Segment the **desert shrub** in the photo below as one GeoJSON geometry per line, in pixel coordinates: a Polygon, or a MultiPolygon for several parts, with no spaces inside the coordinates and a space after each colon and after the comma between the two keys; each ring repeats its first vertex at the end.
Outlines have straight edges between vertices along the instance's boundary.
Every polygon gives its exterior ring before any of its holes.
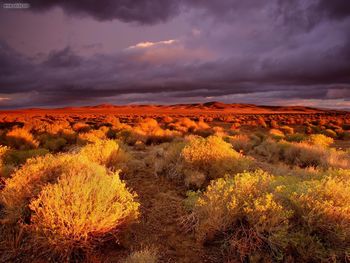
{"type": "Polygon", "coordinates": [[[325,169],[332,168],[343,168],[345,169],[350,167],[350,162],[349,155],[342,151],[338,151],[334,149],[330,149],[319,146],[310,145],[306,143],[295,143],[287,145],[285,148],[282,159],[288,163],[294,165],[298,165],[302,167],[317,166],[325,169]]]}
{"type": "Polygon", "coordinates": [[[164,174],[169,177],[173,179],[177,179],[181,176],[181,172],[179,168],[181,164],[180,155],[182,150],[186,144],[184,141],[175,141],[175,142],[163,144],[161,148],[156,150],[153,154],[152,162],[154,162],[155,175],[160,175],[164,174]]]}
{"type": "Polygon", "coordinates": [[[132,252],[123,262],[124,263],[157,263],[158,261],[158,251],[152,248],[144,248],[144,249],[137,251],[132,252]]]}
{"type": "Polygon", "coordinates": [[[309,144],[323,147],[327,147],[333,143],[334,142],[333,138],[328,137],[322,134],[313,134],[309,136],[308,136],[307,140],[305,141],[309,143],[309,144]]]}
{"type": "Polygon", "coordinates": [[[212,134],[215,136],[220,137],[226,136],[227,135],[223,127],[217,126],[213,126],[211,130],[212,130],[212,134]]]}
{"type": "Polygon", "coordinates": [[[314,167],[325,165],[326,160],[328,152],[321,147],[316,146],[312,146],[305,143],[295,143],[293,144],[285,144],[284,150],[281,154],[280,159],[285,162],[292,165],[297,165],[303,167],[315,166],[314,167]]]}
{"type": "Polygon", "coordinates": [[[91,130],[87,132],[81,133],[80,132],[77,138],[77,143],[81,145],[83,145],[89,143],[93,143],[97,142],[101,140],[107,139],[107,131],[101,127],[100,129],[96,130],[91,130]]]}
{"type": "Polygon", "coordinates": [[[194,170],[203,173],[209,180],[220,177],[226,173],[236,173],[249,168],[249,160],[243,157],[233,149],[231,145],[223,140],[221,137],[211,136],[206,138],[196,137],[192,137],[180,153],[181,170],[194,170]]]}
{"type": "Polygon", "coordinates": [[[324,135],[325,135],[332,138],[337,138],[337,133],[334,131],[330,129],[325,129],[327,130],[323,131],[324,135]]]}
{"type": "Polygon", "coordinates": [[[285,136],[283,132],[277,129],[271,129],[270,128],[269,133],[272,137],[273,138],[278,140],[279,139],[283,139],[285,136]]]}
{"type": "Polygon", "coordinates": [[[94,143],[86,145],[80,149],[77,154],[85,157],[92,162],[99,163],[97,164],[103,165],[109,168],[118,169],[122,169],[126,170],[127,168],[126,163],[130,160],[131,156],[126,150],[124,146],[121,143],[114,140],[99,140],[94,143]]]}
{"type": "Polygon", "coordinates": [[[350,247],[350,170],[331,170],[324,172],[318,172],[317,176],[301,178],[293,176],[285,176],[275,177],[259,170],[253,173],[244,173],[231,177],[222,178],[212,181],[205,192],[189,192],[186,202],[192,213],[189,217],[193,219],[189,222],[194,222],[192,226],[199,241],[206,242],[215,240],[215,242],[221,241],[226,253],[234,255],[237,251],[243,260],[261,260],[265,262],[271,260],[276,261],[295,260],[302,262],[346,262],[350,247]]]}
{"type": "MultiPolygon", "coordinates": [[[[0,180],[2,181],[4,179],[1,179],[2,177],[6,177],[8,173],[7,172],[5,161],[5,157],[7,154],[9,150],[9,148],[5,146],[0,145],[0,176],[0,180]]],[[[1,182],[0,183],[0,190],[2,187],[2,182],[1,182]]]]}
{"type": "Polygon", "coordinates": [[[343,131],[340,135],[340,139],[345,140],[350,140],[350,132],[348,131],[343,131]]]}
{"type": "Polygon", "coordinates": [[[43,144],[43,147],[49,150],[54,152],[62,150],[67,144],[67,140],[66,139],[61,137],[53,138],[47,137],[49,138],[46,138],[43,144]]]}
{"type": "Polygon", "coordinates": [[[233,123],[230,128],[230,130],[234,131],[239,130],[239,129],[241,126],[241,124],[236,122],[237,123],[233,123]]]}
{"type": "Polygon", "coordinates": [[[75,132],[87,132],[91,129],[90,125],[86,124],[88,123],[80,122],[76,122],[78,123],[74,123],[72,127],[75,132]]]}
{"type": "Polygon", "coordinates": [[[252,173],[247,172],[231,177],[221,178],[216,180],[211,183],[203,194],[199,193],[197,198],[191,197],[195,200],[192,212],[196,218],[195,231],[197,238],[203,242],[212,240],[221,236],[223,242],[228,249],[228,252],[233,254],[237,251],[242,259],[252,257],[258,253],[270,252],[272,257],[279,258],[287,246],[289,225],[289,219],[292,215],[292,211],[288,209],[282,204],[271,190],[274,179],[272,176],[260,170],[252,173]]]}
{"type": "Polygon", "coordinates": [[[8,150],[3,159],[6,164],[8,165],[12,165],[17,166],[25,163],[27,159],[35,157],[37,157],[45,155],[49,153],[50,152],[46,149],[38,148],[40,149],[22,150],[8,150]]]}
{"type": "Polygon", "coordinates": [[[181,135],[178,132],[167,129],[163,129],[161,128],[156,120],[151,118],[147,118],[142,120],[130,131],[129,135],[126,140],[130,144],[135,144],[136,141],[141,141],[146,144],[159,143],[172,141],[175,137],[181,135]]]}
{"type": "Polygon", "coordinates": [[[8,221],[15,222],[20,219],[28,217],[28,210],[27,208],[29,200],[39,194],[41,190],[46,184],[55,182],[61,174],[68,170],[79,172],[80,167],[79,163],[97,163],[114,169],[125,168],[129,155],[123,150],[119,146],[115,141],[102,141],[95,144],[87,145],[75,153],[60,154],[56,155],[47,154],[43,156],[30,159],[19,169],[15,171],[11,178],[6,180],[6,187],[4,188],[0,197],[1,203],[5,206],[4,210],[8,221]]]}
{"type": "Polygon", "coordinates": [[[278,123],[276,122],[278,121],[272,120],[271,119],[270,126],[270,127],[274,129],[278,129],[279,127],[278,123]]]}
{"type": "Polygon", "coordinates": [[[30,159],[19,169],[14,172],[11,178],[7,179],[5,188],[4,188],[0,197],[1,202],[4,206],[4,211],[6,219],[9,223],[14,223],[21,219],[24,219],[28,217],[28,206],[30,199],[38,195],[43,187],[48,183],[53,182],[57,179],[64,169],[74,169],[74,156],[69,154],[54,156],[48,153],[47,155],[30,159]]]}
{"type": "Polygon", "coordinates": [[[331,168],[341,168],[346,169],[350,167],[349,155],[345,152],[327,148],[317,145],[311,145],[305,142],[297,143],[292,143],[284,141],[283,140],[278,142],[271,140],[264,140],[261,144],[254,148],[254,153],[265,158],[269,162],[277,163],[277,162],[281,161],[291,165],[296,165],[302,167],[318,167],[326,169],[331,168]]]}
{"type": "Polygon", "coordinates": [[[286,140],[290,142],[301,142],[305,140],[306,140],[307,136],[301,133],[293,133],[295,134],[290,134],[286,136],[286,140]]]}
{"type": "Polygon", "coordinates": [[[197,170],[189,169],[184,169],[183,171],[184,181],[185,185],[190,188],[194,187],[195,188],[200,188],[206,182],[207,178],[207,177],[204,173],[197,170]]]}
{"type": "Polygon", "coordinates": [[[167,124],[172,122],[175,120],[173,118],[167,115],[166,115],[162,117],[162,121],[167,124]]]}
{"type": "Polygon", "coordinates": [[[284,125],[285,126],[281,126],[279,129],[285,134],[289,135],[294,133],[294,129],[291,127],[284,125]]]}
{"type": "Polygon", "coordinates": [[[3,164],[4,166],[4,159],[8,151],[9,151],[9,147],[1,145],[0,146],[0,166],[1,168],[3,164]]]}
{"type": "Polygon", "coordinates": [[[254,153],[260,156],[265,158],[267,162],[278,162],[280,159],[281,152],[282,150],[279,144],[275,141],[271,139],[267,139],[265,140],[264,140],[258,145],[254,148],[254,153]]]}
{"type": "Polygon", "coordinates": [[[17,149],[24,150],[37,148],[39,145],[38,141],[35,140],[33,136],[27,129],[21,128],[14,128],[13,130],[9,131],[6,135],[6,139],[9,146],[17,149]]]}
{"type": "Polygon", "coordinates": [[[246,153],[252,149],[254,145],[254,143],[252,139],[249,136],[245,135],[237,135],[233,136],[229,136],[226,138],[225,138],[228,142],[232,144],[233,149],[239,152],[243,152],[246,153]]]}
{"type": "Polygon", "coordinates": [[[264,128],[267,128],[267,125],[263,117],[261,116],[259,116],[257,120],[258,125],[264,128]]]}
{"type": "Polygon", "coordinates": [[[295,208],[295,221],[299,223],[295,228],[297,232],[293,234],[291,240],[294,240],[294,249],[297,251],[299,259],[305,262],[315,260],[319,262],[342,261],[346,262],[350,247],[350,179],[350,171],[341,170],[328,173],[323,179],[319,180],[306,181],[298,187],[299,191],[293,193],[291,199],[295,208]]]}
{"type": "Polygon", "coordinates": [[[169,124],[169,128],[176,130],[180,132],[185,133],[194,131],[198,127],[195,121],[190,120],[192,119],[186,118],[182,118],[177,121],[177,122],[169,124]]]}
{"type": "Polygon", "coordinates": [[[49,184],[44,187],[36,199],[31,201],[29,206],[32,214],[29,227],[34,236],[35,244],[40,247],[41,246],[48,247],[48,249],[58,253],[62,258],[68,258],[79,249],[87,250],[88,251],[100,242],[106,237],[114,233],[113,238],[117,237],[123,229],[138,218],[139,212],[138,213],[139,204],[134,201],[135,195],[129,192],[125,185],[119,178],[118,172],[114,173],[108,173],[106,169],[98,164],[88,163],[76,164],[80,169],[68,169],[63,172],[58,180],[55,184],[49,184]]]}
{"type": "Polygon", "coordinates": [[[174,142],[165,146],[159,150],[154,154],[155,164],[155,173],[159,175],[164,174],[173,179],[185,182],[186,186],[192,186],[198,188],[212,179],[220,177],[227,173],[236,173],[250,168],[251,164],[251,160],[242,156],[232,148],[232,146],[219,137],[211,136],[204,138],[196,136],[191,136],[182,141],[174,142]]]}

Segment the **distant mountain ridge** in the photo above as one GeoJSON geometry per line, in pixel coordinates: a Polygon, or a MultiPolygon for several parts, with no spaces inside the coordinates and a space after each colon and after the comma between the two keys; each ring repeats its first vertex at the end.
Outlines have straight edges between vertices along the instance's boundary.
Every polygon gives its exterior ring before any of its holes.
{"type": "Polygon", "coordinates": [[[311,113],[334,112],[343,112],[340,110],[324,109],[302,106],[272,106],[248,104],[239,104],[237,103],[229,104],[217,101],[210,101],[212,102],[185,104],[162,105],[152,104],[147,105],[143,104],[137,105],[136,104],[130,105],[124,105],[102,104],[91,106],[84,106],[76,107],[72,106],[59,108],[52,108],[48,109],[42,108],[20,109],[16,110],[6,110],[0,111],[2,113],[71,113],[97,113],[101,114],[105,113],[122,114],[186,114],[222,113],[233,114],[257,114],[262,113],[266,114],[281,113],[311,113]]]}

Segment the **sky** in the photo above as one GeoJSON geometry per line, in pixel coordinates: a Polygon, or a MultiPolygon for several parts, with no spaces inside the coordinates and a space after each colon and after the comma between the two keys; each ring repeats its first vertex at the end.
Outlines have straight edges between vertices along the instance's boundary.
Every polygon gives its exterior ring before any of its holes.
{"type": "Polygon", "coordinates": [[[28,8],[9,8],[16,0],[0,1],[0,108],[56,107],[106,104],[169,104],[219,101],[227,103],[248,103],[262,105],[295,105],[342,109],[350,109],[350,0],[344,0],[214,0],[21,0],[28,8]]]}

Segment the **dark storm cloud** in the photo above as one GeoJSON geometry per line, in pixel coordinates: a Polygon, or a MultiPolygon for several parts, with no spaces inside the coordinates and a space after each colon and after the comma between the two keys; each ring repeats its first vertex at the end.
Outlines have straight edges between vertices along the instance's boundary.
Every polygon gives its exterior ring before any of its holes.
{"type": "MultiPolygon", "coordinates": [[[[264,92],[274,97],[312,99],[340,98],[342,94],[347,96],[350,85],[343,85],[350,82],[348,73],[350,69],[346,55],[342,64],[339,58],[343,53],[344,46],[327,54],[328,64],[320,64],[318,60],[307,63],[303,61],[297,64],[285,65],[291,60],[277,62],[261,60],[261,64],[258,68],[253,60],[247,59],[245,67],[240,60],[228,59],[201,63],[181,64],[164,64],[160,67],[147,61],[140,63],[137,59],[144,54],[145,50],[139,50],[119,53],[112,56],[98,55],[88,58],[83,58],[73,52],[70,47],[49,53],[45,61],[41,63],[31,62],[16,53],[7,46],[0,54],[0,58],[12,58],[12,65],[19,65],[23,68],[19,72],[16,67],[8,68],[7,76],[0,77],[1,94],[13,96],[18,94],[15,100],[2,102],[3,107],[40,106],[53,105],[57,106],[77,103],[84,104],[102,102],[116,96],[124,96],[124,101],[133,102],[132,94],[141,94],[137,99],[150,97],[154,100],[161,99],[165,94],[179,100],[189,98],[202,97],[217,97],[235,94],[251,94],[264,92]],[[343,83],[341,87],[324,84],[343,83]],[[249,71],[253,66],[260,69],[255,71],[249,71]],[[296,66],[300,69],[295,72],[296,66]]],[[[2,59],[0,63],[9,63],[7,59],[2,59]]]]}
{"type": "Polygon", "coordinates": [[[283,12],[284,18],[289,21],[296,18],[296,21],[312,24],[319,20],[322,16],[327,16],[334,19],[342,19],[350,15],[350,6],[348,0],[322,0],[314,1],[305,8],[305,1],[300,0],[290,1],[281,0],[273,1],[257,1],[223,0],[219,1],[205,0],[131,0],[92,0],[88,1],[80,0],[71,1],[67,0],[32,0],[31,3],[32,10],[36,11],[45,10],[55,7],[60,7],[69,14],[76,15],[87,15],[99,20],[109,20],[118,19],[125,22],[135,22],[147,24],[151,24],[163,22],[179,14],[181,10],[187,10],[191,8],[202,10],[207,14],[210,14],[219,18],[225,18],[239,16],[241,11],[258,10],[269,4],[275,5],[279,12],[283,12]]]}
{"type": "Polygon", "coordinates": [[[342,19],[350,15],[350,5],[348,0],[320,0],[318,5],[317,7],[319,11],[323,12],[330,17],[336,19],[342,19]]]}
{"type": "Polygon", "coordinates": [[[178,13],[178,1],[168,0],[131,0],[133,1],[125,0],[91,0],[87,1],[81,0],[76,0],[72,1],[66,0],[32,0],[30,3],[33,10],[46,10],[55,7],[60,7],[69,14],[78,15],[87,15],[99,20],[109,20],[118,19],[125,22],[136,22],[148,24],[163,22],[178,13]]]}
{"type": "MultiPolygon", "coordinates": [[[[136,22],[140,24],[152,24],[166,21],[182,11],[191,9],[194,13],[189,27],[196,27],[200,33],[169,43],[151,43],[145,47],[135,46],[110,54],[102,53],[89,56],[84,56],[69,45],[61,49],[51,51],[40,60],[31,59],[16,51],[4,42],[0,42],[0,107],[56,106],[74,104],[94,104],[107,101],[117,103],[147,101],[170,102],[173,98],[177,102],[220,98],[227,101],[232,98],[250,102],[261,103],[263,99],[267,101],[289,99],[314,99],[318,100],[337,99],[350,100],[350,32],[349,2],[338,0],[282,1],[192,0],[172,1],[168,0],[128,1],[45,1],[36,0],[31,3],[34,10],[38,11],[60,6],[68,13],[79,16],[84,15],[99,20],[110,20],[117,19],[127,22],[136,22]]],[[[87,43],[84,48],[90,48],[87,43]]]]}
{"type": "Polygon", "coordinates": [[[44,62],[47,66],[52,67],[65,67],[63,68],[72,67],[78,67],[81,62],[82,58],[78,56],[68,47],[62,50],[50,52],[46,61],[44,62]]]}

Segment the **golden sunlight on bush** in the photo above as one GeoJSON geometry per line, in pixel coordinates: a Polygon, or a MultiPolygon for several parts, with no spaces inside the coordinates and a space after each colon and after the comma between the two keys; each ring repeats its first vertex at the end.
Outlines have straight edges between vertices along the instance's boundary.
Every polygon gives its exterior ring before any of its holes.
{"type": "Polygon", "coordinates": [[[306,142],[295,143],[291,142],[281,141],[277,142],[273,140],[270,139],[266,140],[256,147],[254,149],[255,154],[265,157],[267,161],[277,163],[275,162],[281,161],[291,165],[296,165],[302,167],[320,167],[325,169],[332,168],[341,168],[346,169],[350,168],[350,160],[349,155],[345,152],[338,150],[332,149],[325,147],[325,144],[320,143],[316,145],[313,145],[306,142]]]}
{"type": "Polygon", "coordinates": [[[172,143],[160,151],[156,153],[155,172],[159,174],[163,173],[171,178],[183,180],[188,187],[192,186],[198,188],[202,186],[210,180],[224,176],[227,173],[233,173],[241,172],[250,168],[251,163],[250,159],[244,157],[234,150],[230,144],[224,141],[221,137],[211,136],[204,138],[196,136],[189,136],[185,141],[172,143]]]}
{"type": "Polygon", "coordinates": [[[9,149],[8,147],[0,145],[0,190],[2,187],[2,183],[1,183],[3,179],[1,178],[4,177],[7,175],[6,170],[6,165],[4,159],[9,149]]]}
{"type": "Polygon", "coordinates": [[[299,221],[304,233],[298,233],[293,237],[297,244],[295,248],[300,255],[300,259],[308,262],[313,259],[318,258],[319,262],[334,261],[346,261],[349,252],[350,236],[350,170],[335,170],[325,173],[324,179],[303,182],[299,187],[297,192],[293,193],[291,198],[294,206],[296,207],[296,211],[295,215],[299,221]]]}
{"type": "Polygon", "coordinates": [[[81,156],[85,156],[87,158],[91,161],[99,164],[104,165],[109,168],[120,169],[124,168],[127,169],[125,165],[130,159],[131,157],[123,147],[121,143],[114,140],[99,140],[94,143],[83,146],[77,154],[81,156]]]}
{"type": "Polygon", "coordinates": [[[39,243],[68,256],[77,248],[89,249],[93,246],[94,242],[102,241],[105,236],[112,233],[119,234],[121,230],[138,218],[139,212],[138,213],[139,204],[134,201],[135,195],[129,192],[119,177],[118,173],[108,173],[105,168],[97,164],[91,163],[77,163],[79,169],[68,169],[63,172],[58,180],[56,184],[50,184],[44,187],[37,198],[30,203],[30,208],[32,212],[30,229],[33,230],[39,243]]]}
{"type": "Polygon", "coordinates": [[[14,128],[13,130],[9,131],[6,135],[7,142],[9,146],[14,148],[23,150],[28,149],[33,149],[38,147],[39,145],[38,141],[36,141],[31,133],[27,130],[23,128],[14,128]]]}
{"type": "Polygon", "coordinates": [[[73,155],[63,155],[55,156],[48,154],[47,156],[30,159],[7,180],[6,181],[6,187],[2,190],[1,201],[4,206],[4,210],[6,218],[10,223],[14,223],[28,215],[28,211],[27,207],[30,200],[32,198],[39,194],[42,188],[48,183],[56,181],[64,169],[74,169],[74,162],[76,161],[73,155]]]}
{"type": "Polygon", "coordinates": [[[107,139],[107,132],[103,127],[97,130],[91,130],[87,132],[81,133],[80,132],[77,138],[77,143],[81,145],[83,145],[87,143],[95,143],[101,140],[107,139]]]}
{"type": "Polygon", "coordinates": [[[156,174],[161,174],[163,171],[168,177],[176,179],[182,179],[188,187],[192,186],[198,188],[202,186],[207,182],[212,179],[218,178],[223,176],[227,173],[233,173],[241,172],[250,168],[251,163],[250,159],[244,157],[234,150],[230,144],[224,141],[221,137],[211,136],[204,138],[196,136],[190,136],[183,142],[175,142],[156,154],[155,170],[156,174]],[[161,158],[158,162],[159,156],[161,158]]]}
{"type": "Polygon", "coordinates": [[[323,147],[327,147],[333,143],[334,142],[333,138],[328,137],[322,134],[313,134],[309,136],[308,137],[306,140],[309,144],[323,147]]]}
{"type": "Polygon", "coordinates": [[[207,138],[195,137],[190,138],[188,142],[181,152],[180,156],[182,169],[195,170],[204,173],[209,180],[221,177],[227,173],[236,173],[249,168],[249,160],[244,158],[232,148],[231,144],[225,142],[221,137],[211,136],[207,138]]]}
{"type": "Polygon", "coordinates": [[[19,169],[15,171],[11,178],[6,180],[6,186],[2,192],[1,201],[4,204],[6,217],[10,222],[15,222],[21,218],[25,217],[28,213],[27,207],[29,200],[39,194],[42,188],[48,183],[55,182],[61,174],[68,170],[71,170],[78,173],[82,163],[96,163],[105,165],[111,168],[118,169],[126,166],[125,162],[129,159],[129,155],[121,149],[115,141],[108,140],[85,146],[79,151],[75,153],[53,155],[49,154],[42,157],[37,157],[29,160],[19,169]]]}
{"type": "Polygon", "coordinates": [[[281,261],[296,260],[300,262],[346,262],[348,255],[350,240],[350,170],[332,170],[316,173],[313,178],[307,177],[303,178],[299,177],[283,176],[276,177],[259,170],[251,173],[246,172],[232,177],[221,178],[213,181],[203,193],[189,192],[186,204],[192,212],[187,223],[193,228],[199,241],[204,242],[221,242],[229,256],[234,258],[237,252],[242,260],[281,261]]]}
{"type": "Polygon", "coordinates": [[[287,235],[289,226],[289,219],[293,212],[283,206],[283,205],[270,190],[274,180],[272,176],[262,171],[258,171],[251,173],[246,172],[233,177],[221,178],[211,183],[203,194],[199,194],[192,210],[197,222],[195,225],[195,231],[198,239],[204,242],[212,240],[220,233],[227,233],[226,243],[231,254],[238,252],[242,260],[248,256],[252,257],[258,252],[265,250],[270,250],[274,255],[279,255],[286,246],[286,241],[285,236],[287,235]]]}
{"type": "Polygon", "coordinates": [[[269,133],[273,138],[278,139],[283,139],[285,137],[284,133],[280,130],[276,129],[270,129],[269,133]]]}
{"type": "Polygon", "coordinates": [[[180,135],[180,133],[176,131],[161,128],[158,122],[154,119],[150,118],[146,118],[138,123],[137,124],[132,130],[129,137],[127,138],[127,142],[133,144],[138,141],[142,142],[146,144],[158,143],[171,141],[176,137],[180,135]]]}

